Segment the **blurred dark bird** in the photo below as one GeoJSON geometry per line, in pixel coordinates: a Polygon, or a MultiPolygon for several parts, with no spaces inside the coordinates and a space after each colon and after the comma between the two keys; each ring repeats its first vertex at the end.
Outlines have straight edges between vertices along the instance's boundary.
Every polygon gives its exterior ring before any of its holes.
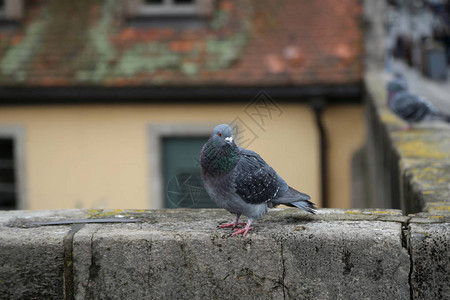
{"type": "Polygon", "coordinates": [[[206,190],[212,199],[216,202],[218,206],[224,208],[236,216],[233,222],[221,224],[218,228],[234,228],[233,235],[240,234],[246,235],[249,230],[254,229],[250,226],[254,218],[259,218],[267,213],[268,209],[281,204],[300,208],[310,213],[315,213],[315,208],[308,195],[300,192],[290,187],[257,153],[237,146],[234,141],[231,127],[225,123],[215,127],[210,137],[203,147],[201,154],[201,169],[203,182],[206,190]],[[241,215],[247,216],[248,220],[244,228],[235,228],[240,225],[245,225],[238,222],[241,215]]]}
{"type": "Polygon", "coordinates": [[[408,91],[408,84],[404,77],[400,74],[395,74],[394,78],[388,82],[387,86],[388,96],[388,106],[395,115],[408,123],[408,130],[413,122],[414,123],[425,121],[442,120],[440,121],[450,122],[450,116],[441,112],[424,97],[414,94],[408,91]]]}

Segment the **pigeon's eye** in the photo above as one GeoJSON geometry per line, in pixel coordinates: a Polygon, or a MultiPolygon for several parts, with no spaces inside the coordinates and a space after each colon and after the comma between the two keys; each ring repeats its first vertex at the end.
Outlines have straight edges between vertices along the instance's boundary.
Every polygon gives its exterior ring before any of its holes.
{"type": "Polygon", "coordinates": [[[218,133],[219,137],[222,137],[222,133],[218,132],[220,133],[218,133]]]}

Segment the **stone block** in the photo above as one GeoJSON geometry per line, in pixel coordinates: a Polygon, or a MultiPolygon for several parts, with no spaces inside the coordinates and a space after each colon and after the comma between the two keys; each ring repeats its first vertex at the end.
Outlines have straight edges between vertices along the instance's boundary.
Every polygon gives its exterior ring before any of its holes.
{"type": "Polygon", "coordinates": [[[145,218],[154,222],[141,224],[87,225],[74,236],[74,258],[75,291],[78,299],[93,298],[158,298],[169,299],[192,298],[228,298],[253,299],[257,295],[259,299],[302,299],[362,298],[377,295],[387,298],[405,299],[409,297],[408,275],[410,269],[408,253],[402,246],[401,223],[393,221],[370,221],[374,214],[402,218],[396,211],[375,212],[371,214],[344,213],[340,214],[330,211],[312,218],[296,209],[280,209],[255,222],[255,230],[246,237],[231,237],[229,229],[216,229],[218,223],[228,220],[229,215],[219,210],[185,210],[149,212],[145,218]]]}
{"type": "Polygon", "coordinates": [[[63,242],[64,238],[70,229],[68,226],[63,226],[32,228],[14,228],[3,226],[5,225],[0,223],[0,299],[62,299],[64,295],[63,273],[64,259],[64,251],[63,242]]]}
{"type": "Polygon", "coordinates": [[[421,224],[413,223],[410,226],[410,234],[409,243],[411,259],[413,264],[411,278],[411,286],[413,299],[448,299],[450,293],[450,223],[421,224]]]}

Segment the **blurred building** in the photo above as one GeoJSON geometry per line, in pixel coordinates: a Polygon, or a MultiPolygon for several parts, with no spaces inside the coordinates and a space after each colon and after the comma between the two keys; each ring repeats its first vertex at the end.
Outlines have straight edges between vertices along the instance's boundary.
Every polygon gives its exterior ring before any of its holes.
{"type": "Polygon", "coordinates": [[[362,8],[359,0],[260,0],[81,0],[73,1],[43,0],[2,0],[0,6],[0,204],[3,209],[116,208],[207,207],[212,205],[205,195],[199,178],[199,151],[214,126],[221,123],[232,123],[238,144],[256,151],[292,186],[311,195],[314,202],[331,207],[350,207],[350,162],[352,154],[363,142],[362,86],[363,48],[361,22],[362,8]]]}
{"type": "Polygon", "coordinates": [[[386,7],[386,40],[388,69],[393,69],[390,58],[394,58],[403,62],[410,67],[415,69],[430,79],[443,81],[447,79],[450,65],[450,1],[446,0],[388,0],[386,7]]]}

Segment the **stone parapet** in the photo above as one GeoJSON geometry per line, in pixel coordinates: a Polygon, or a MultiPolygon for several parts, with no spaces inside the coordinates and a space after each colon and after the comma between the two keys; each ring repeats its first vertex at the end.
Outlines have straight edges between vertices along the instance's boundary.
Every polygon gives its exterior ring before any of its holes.
{"type": "Polygon", "coordinates": [[[422,215],[407,217],[398,210],[344,210],[320,209],[315,216],[296,209],[273,209],[264,217],[254,222],[255,229],[244,238],[240,236],[231,237],[231,229],[217,229],[218,224],[233,217],[221,209],[130,210],[96,211],[81,210],[0,212],[0,298],[17,299],[31,298],[106,299],[184,299],[189,298],[254,299],[256,295],[260,299],[408,299],[412,296],[422,299],[429,299],[448,294],[449,229],[447,216],[439,218],[422,215]]]}

